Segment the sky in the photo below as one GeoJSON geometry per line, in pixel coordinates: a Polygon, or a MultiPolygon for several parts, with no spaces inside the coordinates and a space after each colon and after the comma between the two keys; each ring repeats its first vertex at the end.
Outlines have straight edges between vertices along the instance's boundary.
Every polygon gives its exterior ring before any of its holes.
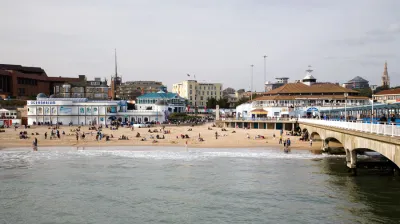
{"type": "Polygon", "coordinates": [[[345,82],[356,76],[360,76],[370,81],[370,84],[380,84],[385,59],[388,63],[388,70],[392,85],[400,85],[400,0],[211,0],[63,0],[1,0],[0,15],[0,63],[42,67],[49,76],[63,76],[74,77],[81,74],[85,75],[90,79],[97,77],[110,79],[114,72],[114,49],[117,49],[118,63],[118,72],[124,81],[147,80],[161,81],[171,89],[173,84],[195,76],[198,81],[217,82],[223,83],[223,87],[244,88],[248,90],[251,85],[252,64],[254,90],[259,91],[263,88],[264,76],[264,55],[266,55],[266,71],[267,81],[272,81],[277,77],[289,77],[291,82],[304,78],[308,64],[314,69],[313,75],[321,82],[345,82]]]}

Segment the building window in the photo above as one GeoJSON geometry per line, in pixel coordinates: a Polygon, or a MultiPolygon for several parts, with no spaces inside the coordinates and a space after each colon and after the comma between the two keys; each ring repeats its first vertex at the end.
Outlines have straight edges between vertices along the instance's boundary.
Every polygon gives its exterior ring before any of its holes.
{"type": "Polygon", "coordinates": [[[201,95],[200,100],[203,100],[203,96],[202,97],[201,95]]]}
{"type": "Polygon", "coordinates": [[[18,95],[20,96],[24,96],[25,94],[25,89],[23,88],[18,88],[18,95]]]}

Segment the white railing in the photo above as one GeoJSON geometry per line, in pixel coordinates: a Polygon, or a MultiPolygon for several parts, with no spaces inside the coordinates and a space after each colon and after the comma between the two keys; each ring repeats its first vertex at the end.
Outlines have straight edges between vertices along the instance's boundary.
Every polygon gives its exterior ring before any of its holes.
{"type": "Polygon", "coordinates": [[[375,124],[356,122],[336,121],[332,121],[315,119],[311,119],[299,118],[298,120],[299,122],[307,124],[307,123],[312,124],[331,127],[344,129],[349,130],[375,134],[379,135],[392,136],[392,137],[396,136],[400,136],[400,126],[398,126],[394,124],[387,125],[386,123],[382,124],[375,124]]]}

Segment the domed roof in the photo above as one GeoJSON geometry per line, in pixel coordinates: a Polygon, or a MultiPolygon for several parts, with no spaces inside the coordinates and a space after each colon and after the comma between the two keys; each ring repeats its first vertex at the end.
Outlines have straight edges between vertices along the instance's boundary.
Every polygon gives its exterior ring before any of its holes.
{"type": "Polygon", "coordinates": [[[37,98],[47,98],[46,94],[43,93],[39,93],[37,96],[37,98]]]}
{"type": "Polygon", "coordinates": [[[154,104],[160,106],[165,106],[169,104],[164,100],[159,100],[154,104]]]}
{"type": "Polygon", "coordinates": [[[310,74],[308,74],[302,79],[305,80],[315,80],[317,79],[310,74]]]}
{"type": "Polygon", "coordinates": [[[368,81],[361,77],[360,76],[356,76],[356,77],[349,81],[350,82],[368,82],[368,81]]]}

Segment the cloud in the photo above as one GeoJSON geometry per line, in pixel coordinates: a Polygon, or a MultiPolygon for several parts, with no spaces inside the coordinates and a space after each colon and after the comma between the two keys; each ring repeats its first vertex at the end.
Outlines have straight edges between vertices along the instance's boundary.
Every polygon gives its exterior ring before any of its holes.
{"type": "Polygon", "coordinates": [[[369,44],[382,43],[394,42],[398,37],[400,33],[400,27],[399,23],[394,23],[389,25],[382,29],[381,28],[373,29],[372,29],[357,37],[353,37],[337,40],[333,40],[334,43],[339,45],[352,46],[364,46],[369,44]]]}

